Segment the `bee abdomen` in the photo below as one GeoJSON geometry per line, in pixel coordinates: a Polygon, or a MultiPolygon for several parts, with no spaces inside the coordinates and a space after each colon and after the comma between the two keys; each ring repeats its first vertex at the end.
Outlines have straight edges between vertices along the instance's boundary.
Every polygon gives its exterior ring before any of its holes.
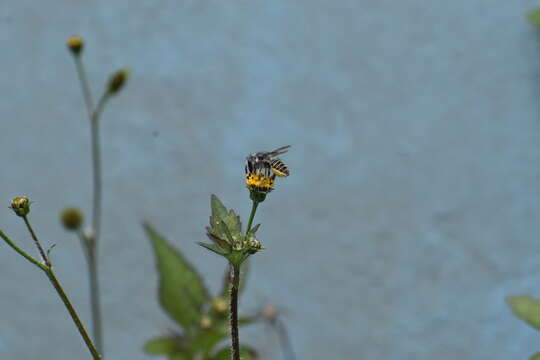
{"type": "Polygon", "coordinates": [[[289,170],[287,166],[279,159],[272,159],[270,163],[271,170],[276,176],[281,177],[286,177],[290,175],[289,170]]]}

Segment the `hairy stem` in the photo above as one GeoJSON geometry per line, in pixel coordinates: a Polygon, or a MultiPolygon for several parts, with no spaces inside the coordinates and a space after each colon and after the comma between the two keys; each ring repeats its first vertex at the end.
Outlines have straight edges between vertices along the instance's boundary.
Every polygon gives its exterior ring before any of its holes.
{"type": "Polygon", "coordinates": [[[238,298],[240,274],[240,265],[235,264],[231,264],[230,275],[230,326],[232,343],[231,350],[231,355],[232,360],[240,360],[240,347],[239,342],[238,319],[238,298]]]}

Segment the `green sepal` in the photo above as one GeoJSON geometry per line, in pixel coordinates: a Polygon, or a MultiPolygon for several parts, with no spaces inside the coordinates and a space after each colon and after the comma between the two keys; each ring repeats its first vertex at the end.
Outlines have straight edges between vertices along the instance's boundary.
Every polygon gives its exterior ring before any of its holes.
{"type": "Polygon", "coordinates": [[[249,233],[255,235],[261,224],[259,224],[261,223],[257,224],[250,229],[249,228],[249,233]]]}
{"type": "Polygon", "coordinates": [[[529,11],[526,16],[528,21],[532,24],[538,26],[540,26],[540,9],[534,9],[536,10],[529,11]]]}
{"type": "Polygon", "coordinates": [[[187,330],[197,325],[202,314],[202,308],[210,300],[210,296],[201,277],[190,263],[182,256],[181,252],[176,249],[172,246],[146,222],[143,226],[153,245],[159,276],[159,287],[158,294],[161,305],[171,318],[187,330]]]}
{"type": "MultiPolygon", "coordinates": [[[[258,358],[258,356],[255,350],[247,346],[241,346],[240,349],[240,356],[242,360],[254,360],[258,358]]],[[[226,347],[219,350],[215,355],[211,357],[211,360],[230,360],[231,358],[231,349],[230,347],[226,347]]]]}
{"type": "Polygon", "coordinates": [[[215,253],[224,257],[228,257],[226,256],[230,253],[225,252],[221,247],[216,244],[209,244],[201,242],[197,242],[197,244],[215,253]]]}
{"type": "Polygon", "coordinates": [[[534,299],[533,297],[526,295],[521,296],[510,296],[506,298],[506,300],[515,315],[536,329],[540,330],[540,300],[534,299]]]}
{"type": "Polygon", "coordinates": [[[182,338],[178,336],[166,336],[164,337],[158,337],[150,340],[146,342],[143,349],[147,354],[156,355],[170,355],[174,353],[178,352],[182,350],[182,338]]]}
{"type": "Polygon", "coordinates": [[[538,352],[534,354],[528,359],[531,360],[540,360],[540,352],[538,352]]]}

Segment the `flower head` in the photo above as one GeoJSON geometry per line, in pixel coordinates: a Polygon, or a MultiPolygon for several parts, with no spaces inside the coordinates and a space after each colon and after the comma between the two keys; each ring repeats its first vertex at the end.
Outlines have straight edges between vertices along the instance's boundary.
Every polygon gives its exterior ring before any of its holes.
{"type": "Polygon", "coordinates": [[[25,217],[30,211],[30,204],[31,204],[30,200],[26,197],[15,197],[11,202],[11,208],[15,213],[17,215],[21,217],[25,217]]]}
{"type": "Polygon", "coordinates": [[[74,35],[75,36],[71,36],[67,39],[66,44],[68,48],[74,56],[79,56],[82,51],[84,46],[84,42],[82,38],[82,37],[74,35]]]}
{"type": "Polygon", "coordinates": [[[79,230],[83,222],[83,216],[80,210],[76,208],[66,208],[61,214],[61,221],[64,227],[68,230],[79,230]]]}
{"type": "Polygon", "coordinates": [[[285,177],[289,175],[288,167],[276,156],[278,155],[287,152],[290,146],[288,145],[269,152],[259,152],[249,155],[246,159],[245,171],[246,175],[246,185],[250,193],[252,200],[259,202],[264,201],[267,194],[273,190],[276,177],[285,177]]]}

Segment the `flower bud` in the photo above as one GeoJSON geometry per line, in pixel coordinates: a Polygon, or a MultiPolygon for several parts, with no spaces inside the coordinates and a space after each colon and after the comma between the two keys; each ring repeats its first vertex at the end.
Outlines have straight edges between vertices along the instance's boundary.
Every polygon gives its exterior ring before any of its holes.
{"type": "Polygon", "coordinates": [[[262,246],[259,240],[254,237],[255,236],[250,235],[245,241],[244,243],[245,245],[248,249],[248,253],[250,254],[254,254],[262,248],[262,246]]]}
{"type": "Polygon", "coordinates": [[[79,36],[73,35],[75,36],[71,36],[67,39],[66,44],[71,53],[75,56],[78,56],[82,51],[84,46],[84,42],[82,38],[79,36]]]}
{"type": "Polygon", "coordinates": [[[129,76],[129,73],[125,68],[114,73],[110,78],[107,87],[107,92],[112,95],[117,93],[122,89],[126,82],[129,76]]]}
{"type": "Polygon", "coordinates": [[[219,313],[225,313],[228,309],[228,302],[225,298],[219,297],[212,300],[212,309],[219,313]]]}
{"type": "Polygon", "coordinates": [[[200,327],[203,329],[209,329],[212,327],[213,323],[212,319],[207,315],[203,315],[200,320],[200,327]]]}
{"type": "Polygon", "coordinates": [[[17,215],[21,217],[25,217],[30,211],[30,204],[31,204],[30,200],[26,197],[15,197],[11,202],[11,208],[15,213],[17,215]]]}
{"type": "Polygon", "coordinates": [[[83,222],[83,216],[80,210],[76,208],[65,208],[61,214],[61,222],[66,229],[72,231],[79,230],[83,222]]]}

